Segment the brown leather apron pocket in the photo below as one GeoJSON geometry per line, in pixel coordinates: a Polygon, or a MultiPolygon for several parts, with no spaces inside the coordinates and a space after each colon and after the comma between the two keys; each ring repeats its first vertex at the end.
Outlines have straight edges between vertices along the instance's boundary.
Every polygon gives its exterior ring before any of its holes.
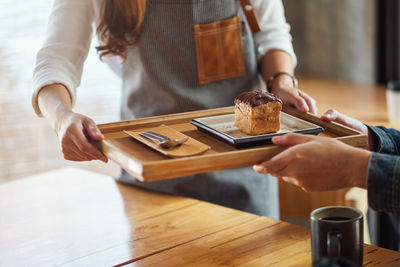
{"type": "Polygon", "coordinates": [[[198,77],[199,84],[204,84],[216,81],[243,76],[246,74],[244,60],[243,46],[242,41],[240,16],[236,16],[229,19],[215,22],[208,24],[199,24],[194,26],[198,77]]]}

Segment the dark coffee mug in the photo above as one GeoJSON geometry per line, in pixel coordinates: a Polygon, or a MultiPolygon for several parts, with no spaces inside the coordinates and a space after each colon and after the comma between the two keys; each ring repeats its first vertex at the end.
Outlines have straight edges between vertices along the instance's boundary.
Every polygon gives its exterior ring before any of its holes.
{"type": "Polygon", "coordinates": [[[360,266],[362,265],[363,257],[363,213],[357,209],[339,206],[329,206],[314,210],[311,214],[311,230],[312,256],[313,266],[318,265],[321,261],[326,260],[344,259],[360,266]]]}

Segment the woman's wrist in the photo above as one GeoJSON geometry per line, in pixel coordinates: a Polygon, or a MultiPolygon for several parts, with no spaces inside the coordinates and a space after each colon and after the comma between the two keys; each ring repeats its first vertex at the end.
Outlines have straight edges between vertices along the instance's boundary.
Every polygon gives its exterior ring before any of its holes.
{"type": "Polygon", "coordinates": [[[272,87],[282,88],[283,87],[293,87],[293,79],[286,75],[282,75],[278,77],[273,81],[272,87]]]}
{"type": "Polygon", "coordinates": [[[53,124],[52,126],[56,133],[58,133],[59,132],[64,121],[72,114],[72,110],[66,107],[63,103],[59,103],[56,107],[55,110],[55,114],[53,124]]]}
{"type": "Polygon", "coordinates": [[[288,72],[278,72],[268,78],[267,83],[267,90],[271,92],[278,90],[282,88],[293,88],[297,87],[297,80],[293,75],[288,72]]]}
{"type": "Polygon", "coordinates": [[[61,123],[60,123],[67,114],[72,112],[72,106],[70,96],[68,91],[63,85],[59,84],[53,84],[42,88],[38,95],[38,101],[39,107],[43,115],[48,121],[53,129],[58,132],[61,123]]]}
{"type": "Polygon", "coordinates": [[[291,77],[286,75],[280,75],[270,82],[268,88],[269,86],[268,91],[272,93],[276,93],[277,92],[283,88],[294,88],[294,83],[291,77]]]}

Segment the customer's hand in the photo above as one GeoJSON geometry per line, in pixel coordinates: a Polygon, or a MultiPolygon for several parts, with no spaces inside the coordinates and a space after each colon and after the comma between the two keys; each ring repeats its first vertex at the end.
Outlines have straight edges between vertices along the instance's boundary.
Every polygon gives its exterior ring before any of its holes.
{"type": "Polygon", "coordinates": [[[73,161],[83,161],[100,160],[106,163],[108,161],[107,157],[94,146],[91,142],[102,141],[104,137],[93,120],[83,115],[69,111],[64,111],[60,114],[57,114],[57,121],[55,129],[59,139],[64,157],[65,159],[73,161]]]}
{"type": "Polygon", "coordinates": [[[364,124],[357,120],[348,116],[344,115],[337,111],[333,109],[331,109],[327,111],[321,116],[321,120],[328,122],[333,121],[342,124],[351,128],[359,131],[363,133],[368,134],[368,129],[365,124],[364,124]]]}
{"type": "Polygon", "coordinates": [[[332,121],[342,124],[356,130],[360,132],[368,135],[368,142],[365,148],[366,149],[371,151],[374,150],[374,143],[373,136],[367,126],[361,122],[356,119],[350,117],[342,114],[334,109],[331,109],[327,111],[321,116],[321,120],[329,122],[332,121]]]}
{"type": "Polygon", "coordinates": [[[352,147],[334,139],[330,138],[307,135],[291,134],[287,134],[283,136],[274,137],[272,140],[274,144],[288,148],[279,154],[268,160],[253,167],[255,171],[261,174],[268,173],[300,187],[305,191],[313,191],[334,190],[346,187],[366,187],[366,178],[370,152],[365,150],[352,147]]]}
{"type": "Polygon", "coordinates": [[[280,75],[282,76],[277,77],[276,81],[274,81],[274,85],[271,91],[275,95],[281,99],[285,105],[288,105],[296,107],[299,110],[303,112],[309,112],[313,114],[317,114],[317,110],[316,101],[310,96],[304,92],[298,89],[293,87],[292,79],[285,75],[280,75]]]}

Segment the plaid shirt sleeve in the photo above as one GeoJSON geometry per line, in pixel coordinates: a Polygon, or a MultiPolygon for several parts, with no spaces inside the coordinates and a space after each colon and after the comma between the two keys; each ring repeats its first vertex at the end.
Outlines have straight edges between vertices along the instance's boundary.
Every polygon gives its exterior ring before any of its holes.
{"type": "Polygon", "coordinates": [[[368,200],[370,207],[378,211],[400,214],[400,132],[394,129],[389,129],[380,126],[376,127],[368,126],[369,130],[374,136],[376,151],[371,154],[371,156],[368,168],[367,180],[368,200]]]}

